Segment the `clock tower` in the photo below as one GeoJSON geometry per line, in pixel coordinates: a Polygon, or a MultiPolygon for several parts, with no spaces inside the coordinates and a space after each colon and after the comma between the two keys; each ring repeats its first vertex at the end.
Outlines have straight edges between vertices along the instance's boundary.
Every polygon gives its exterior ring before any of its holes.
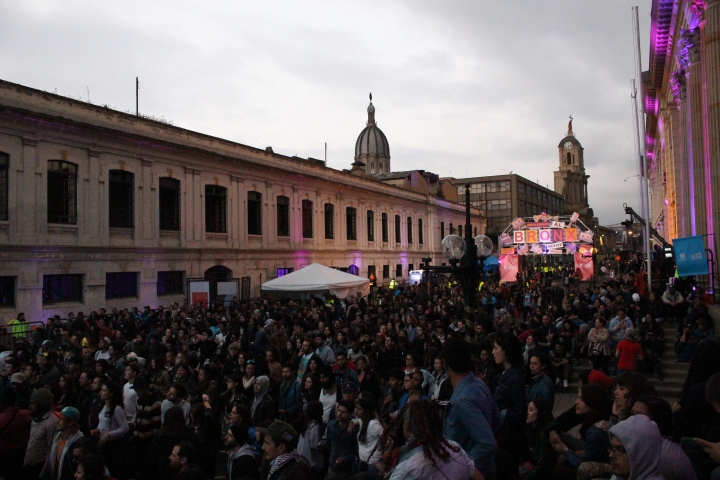
{"type": "Polygon", "coordinates": [[[593,214],[588,203],[587,181],[590,176],[585,174],[584,161],[584,150],[579,141],[575,138],[572,127],[572,117],[570,117],[567,134],[560,142],[558,146],[559,154],[559,170],[554,172],[554,188],[555,192],[562,194],[565,200],[565,214],[570,215],[575,212],[579,213],[586,224],[592,220],[593,214]]]}

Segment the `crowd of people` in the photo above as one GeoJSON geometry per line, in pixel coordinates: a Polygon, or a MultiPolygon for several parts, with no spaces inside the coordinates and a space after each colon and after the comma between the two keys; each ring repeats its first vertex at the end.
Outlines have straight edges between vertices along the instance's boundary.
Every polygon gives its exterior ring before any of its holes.
{"type": "Polygon", "coordinates": [[[582,288],[569,268],[526,268],[511,286],[485,278],[468,315],[460,286],[439,276],[415,285],[374,288],[368,297],[238,301],[212,308],[173,304],[167,307],[69,313],[66,319],[52,318],[31,331],[22,313],[7,326],[7,333],[15,340],[12,348],[0,353],[0,477],[8,480],[209,479],[224,475],[230,480],[253,479],[551,479],[580,478],[669,479],[720,478],[720,379],[720,351],[703,297],[690,288],[672,284],[663,292],[649,292],[642,270],[582,288]],[[658,396],[648,376],[663,377],[664,322],[677,326],[675,349],[678,361],[692,362],[681,400],[672,406],[658,396]],[[578,394],[574,407],[554,417],[555,392],[571,390],[578,394]],[[576,372],[581,386],[570,386],[576,372]]]}

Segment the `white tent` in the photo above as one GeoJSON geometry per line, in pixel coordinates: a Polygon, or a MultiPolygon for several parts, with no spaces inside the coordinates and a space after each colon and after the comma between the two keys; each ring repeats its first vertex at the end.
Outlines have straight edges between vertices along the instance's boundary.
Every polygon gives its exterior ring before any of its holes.
{"type": "Polygon", "coordinates": [[[359,292],[364,296],[369,295],[370,285],[370,280],[358,276],[342,272],[316,263],[314,263],[299,270],[262,284],[261,289],[265,291],[284,292],[305,292],[310,293],[327,291],[339,298],[345,298],[359,292]]]}

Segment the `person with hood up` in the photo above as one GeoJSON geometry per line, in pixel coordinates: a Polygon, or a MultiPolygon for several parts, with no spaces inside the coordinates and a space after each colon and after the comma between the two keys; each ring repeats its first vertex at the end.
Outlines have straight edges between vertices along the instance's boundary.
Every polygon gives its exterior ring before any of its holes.
{"type": "Polygon", "coordinates": [[[259,466],[255,454],[255,448],[247,444],[247,440],[249,434],[247,425],[235,424],[228,429],[224,438],[224,442],[229,451],[227,451],[228,457],[226,475],[227,480],[246,479],[259,479],[259,466]]]}
{"type": "Polygon", "coordinates": [[[662,438],[657,424],[644,415],[635,415],[619,423],[610,429],[610,464],[613,475],[610,480],[665,480],[658,470],[660,454],[662,450],[662,438]]]}
{"type": "Polygon", "coordinates": [[[258,425],[265,421],[274,420],[277,416],[277,405],[268,393],[270,388],[270,381],[268,376],[260,376],[256,378],[254,386],[254,395],[251,407],[251,413],[254,425],[258,425]]]}

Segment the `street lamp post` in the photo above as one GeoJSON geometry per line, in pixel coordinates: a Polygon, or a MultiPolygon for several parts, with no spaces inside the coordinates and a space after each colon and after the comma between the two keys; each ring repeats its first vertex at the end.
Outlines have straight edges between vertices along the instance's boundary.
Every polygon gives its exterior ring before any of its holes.
{"type": "Polygon", "coordinates": [[[465,311],[465,322],[469,329],[474,332],[475,314],[475,297],[484,263],[484,259],[492,252],[492,244],[483,234],[473,238],[470,210],[470,184],[465,184],[465,203],[466,215],[464,239],[457,235],[450,235],[445,237],[442,242],[444,254],[452,266],[430,266],[431,258],[423,258],[422,270],[443,273],[450,273],[461,281],[464,293],[465,311]],[[478,250],[479,245],[482,250],[479,255],[478,250]]]}

